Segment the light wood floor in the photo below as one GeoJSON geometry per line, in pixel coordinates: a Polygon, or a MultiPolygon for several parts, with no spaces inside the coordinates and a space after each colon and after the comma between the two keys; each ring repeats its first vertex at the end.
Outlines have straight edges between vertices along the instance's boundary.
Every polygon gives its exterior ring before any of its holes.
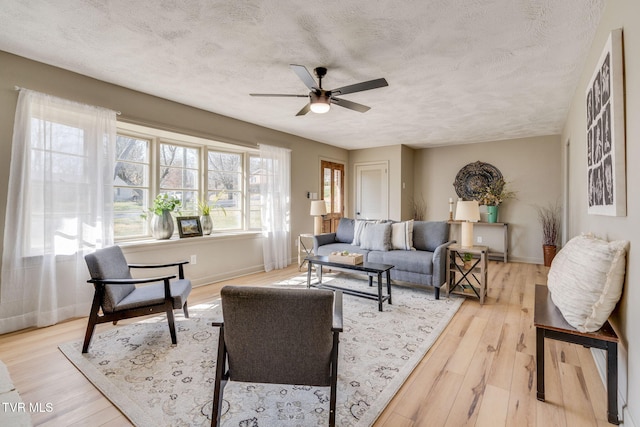
{"type": "MultiPolygon", "coordinates": [[[[547,268],[538,265],[490,262],[488,297],[483,307],[474,299],[466,300],[459,311],[375,424],[383,427],[450,426],[607,426],[605,390],[589,351],[580,346],[546,340],[546,403],[537,401],[535,395],[535,329],[532,325],[535,283],[546,283],[547,268]]],[[[41,402],[44,412],[31,414],[34,425],[51,426],[130,426],[126,418],[72,366],[57,348],[57,344],[82,339],[87,319],[77,319],[46,328],[13,333],[0,336],[0,359],[7,365],[15,385],[26,403],[41,402]],[[53,410],[47,413],[45,404],[51,404],[53,410]]],[[[278,272],[262,273],[194,289],[189,301],[192,305],[213,300],[225,284],[267,284],[299,274],[295,266],[278,272]]],[[[98,325],[98,333],[114,326],[98,325]]]]}

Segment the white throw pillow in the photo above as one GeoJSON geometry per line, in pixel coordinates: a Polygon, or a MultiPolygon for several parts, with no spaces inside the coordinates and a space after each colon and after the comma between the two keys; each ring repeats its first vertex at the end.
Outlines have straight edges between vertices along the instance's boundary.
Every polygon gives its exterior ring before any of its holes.
{"type": "Polygon", "coordinates": [[[416,250],[413,246],[413,230],[414,220],[411,220],[402,222],[392,223],[391,240],[393,250],[416,250]]]}
{"type": "Polygon", "coordinates": [[[354,227],[354,238],[351,244],[356,246],[360,246],[361,245],[361,241],[362,233],[364,229],[366,224],[371,223],[377,223],[380,221],[374,220],[355,220],[354,227]]]}
{"type": "Polygon", "coordinates": [[[567,322],[581,332],[594,332],[601,328],[615,307],[621,296],[625,273],[626,253],[630,242],[624,241],[615,241],[609,242],[587,235],[583,235],[571,239],[558,253],[554,259],[549,271],[547,284],[553,302],[557,306],[567,322]]]}

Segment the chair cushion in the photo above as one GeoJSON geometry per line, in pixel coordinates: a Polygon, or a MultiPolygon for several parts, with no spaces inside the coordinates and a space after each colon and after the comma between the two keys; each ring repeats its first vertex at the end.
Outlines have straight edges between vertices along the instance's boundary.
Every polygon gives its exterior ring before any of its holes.
{"type": "MultiPolygon", "coordinates": [[[[115,307],[114,311],[118,311],[141,307],[164,303],[164,282],[158,282],[147,285],[139,286],[132,292],[120,301],[115,307]]],[[[187,299],[192,287],[190,279],[171,280],[171,295],[173,299],[173,308],[178,309],[182,308],[187,299]]]]}
{"type": "Polygon", "coordinates": [[[558,308],[567,322],[581,332],[594,332],[601,328],[615,307],[621,296],[624,279],[626,262],[626,254],[629,242],[625,241],[615,241],[609,242],[589,236],[583,235],[572,239],[556,254],[549,271],[547,284],[553,302],[558,308]]]}
{"type": "MultiPolygon", "coordinates": [[[[132,278],[128,264],[119,246],[113,246],[96,250],[95,252],[85,256],[85,260],[92,279],[128,279],[132,278]]],[[[135,290],[135,285],[105,285],[105,297],[102,302],[102,307],[105,312],[113,312],[117,304],[128,295],[135,290]]]]}

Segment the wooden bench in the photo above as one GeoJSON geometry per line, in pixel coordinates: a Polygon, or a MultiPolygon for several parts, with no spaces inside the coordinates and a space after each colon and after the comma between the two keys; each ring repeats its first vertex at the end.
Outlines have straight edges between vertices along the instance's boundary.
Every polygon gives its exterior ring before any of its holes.
{"type": "Polygon", "coordinates": [[[535,295],[534,325],[536,329],[537,388],[537,400],[545,401],[544,366],[544,339],[547,338],[606,350],[607,354],[607,418],[609,423],[619,424],[617,404],[618,373],[617,352],[618,337],[608,321],[598,331],[590,333],[584,333],[577,330],[568,324],[559,310],[551,299],[547,286],[536,285],[535,295]]]}

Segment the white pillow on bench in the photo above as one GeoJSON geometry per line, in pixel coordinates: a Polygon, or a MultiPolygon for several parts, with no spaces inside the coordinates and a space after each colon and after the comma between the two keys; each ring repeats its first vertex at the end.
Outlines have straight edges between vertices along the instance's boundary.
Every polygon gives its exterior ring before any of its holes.
{"type": "Polygon", "coordinates": [[[558,308],[568,323],[581,332],[595,332],[605,323],[621,297],[624,280],[626,264],[626,253],[630,242],[624,241],[616,241],[608,242],[589,235],[583,235],[571,239],[558,253],[554,259],[549,271],[547,284],[553,302],[558,308]]]}

